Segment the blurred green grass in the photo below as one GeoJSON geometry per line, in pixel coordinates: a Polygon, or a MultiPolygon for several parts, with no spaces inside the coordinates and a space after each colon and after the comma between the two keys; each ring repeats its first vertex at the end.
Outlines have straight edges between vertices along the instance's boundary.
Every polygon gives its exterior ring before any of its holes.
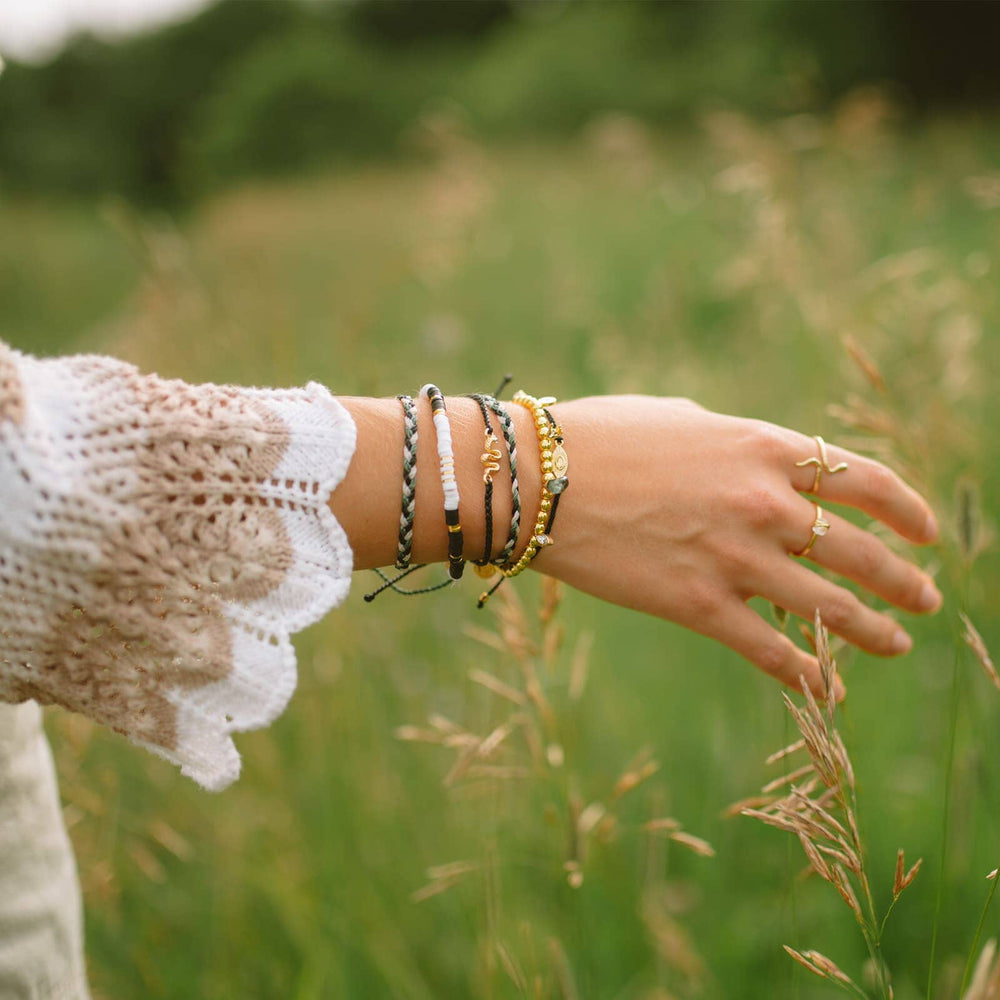
{"type": "MultiPolygon", "coordinates": [[[[689,396],[708,406],[847,440],[825,407],[868,386],[839,343],[850,332],[882,366],[952,549],[953,484],[963,474],[980,483],[987,521],[996,518],[998,401],[996,396],[1000,179],[990,155],[1000,133],[996,123],[941,121],[911,135],[894,130],[886,101],[875,93],[853,97],[824,119],[798,116],[764,126],[725,112],[707,116],[699,133],[657,134],[620,115],[597,120],[573,144],[481,147],[446,115],[424,122],[430,165],[385,166],[233,191],[180,219],[139,214],[121,202],[85,209],[0,200],[0,330],[26,351],[106,350],[171,377],[256,384],[297,384],[316,377],[343,394],[393,394],[433,378],[451,393],[492,388],[507,369],[527,388],[565,396],[621,390],[689,396]]],[[[605,793],[640,747],[649,747],[663,769],[633,793],[619,839],[593,850],[579,890],[566,885],[566,831],[545,819],[550,788],[499,783],[477,798],[441,786],[451,758],[439,748],[397,742],[393,730],[438,712],[485,734],[498,710],[465,676],[474,664],[511,680],[512,663],[462,634],[465,624],[482,624],[468,587],[419,601],[360,602],[361,580],[347,605],[299,638],[300,686],[289,710],[270,730],[240,737],[245,776],[223,796],[207,796],[165,764],[80,721],[55,712],[49,718],[87,901],[88,953],[97,997],[500,997],[520,995],[487,946],[498,934],[515,943],[525,964],[534,940],[544,985],[526,996],[560,996],[545,940],[558,936],[583,997],[805,997],[829,992],[786,959],[779,946],[816,947],[853,972],[864,960],[860,937],[833,893],[798,878],[803,859],[778,833],[718,814],[769,778],[761,760],[790,738],[777,687],[724,649],[682,630],[569,593],[561,614],[571,641],[585,628],[595,632],[589,688],[567,725],[569,762],[584,803],[605,793]],[[685,978],[641,910],[653,879],[709,970],[700,987],[685,978]],[[428,866],[481,856],[494,853],[500,880],[491,905],[479,875],[421,904],[410,901],[428,866]],[[653,851],[637,824],[667,812],[716,845],[715,860],[653,851]]],[[[940,834],[956,594],[945,578],[950,607],[936,619],[912,623],[917,649],[899,662],[845,656],[850,699],[842,721],[859,776],[864,833],[885,900],[898,846],[928,864],[892,919],[885,944],[899,1000],[923,995],[940,834]]],[[[960,668],[961,717],[940,951],[946,966],[961,968],[998,850],[998,696],[968,659],[960,668]]],[[[995,554],[975,567],[970,610],[990,646],[1000,648],[995,554]]],[[[566,687],[567,651],[545,684],[556,699],[566,687]]],[[[538,583],[523,582],[529,605],[538,583]]]]}

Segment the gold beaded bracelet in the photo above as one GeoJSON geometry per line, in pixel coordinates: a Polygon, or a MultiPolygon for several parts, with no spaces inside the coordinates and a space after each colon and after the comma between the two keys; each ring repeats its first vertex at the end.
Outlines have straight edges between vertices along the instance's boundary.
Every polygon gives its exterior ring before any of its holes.
{"type": "Polygon", "coordinates": [[[568,458],[562,444],[562,432],[545,408],[557,402],[554,397],[534,398],[521,390],[512,396],[512,401],[528,409],[532,414],[537,431],[540,456],[542,483],[539,509],[530,541],[518,561],[508,568],[501,567],[501,571],[506,578],[512,578],[524,571],[541,548],[553,544],[549,531],[559,498],[568,486],[568,458]]]}

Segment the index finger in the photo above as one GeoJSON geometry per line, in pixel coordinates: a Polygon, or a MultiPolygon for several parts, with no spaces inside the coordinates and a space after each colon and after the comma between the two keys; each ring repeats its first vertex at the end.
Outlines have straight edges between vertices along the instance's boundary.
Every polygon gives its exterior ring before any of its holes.
{"type": "Polygon", "coordinates": [[[937,521],[927,501],[890,468],[875,460],[827,443],[821,449],[817,439],[796,434],[789,450],[789,471],[792,484],[796,490],[862,510],[881,521],[907,540],[920,544],[932,543],[938,536],[937,521]],[[819,486],[814,490],[817,470],[819,474],[819,486]],[[847,467],[835,471],[842,464],[847,467]],[[821,461],[825,452],[826,462],[821,461]]]}

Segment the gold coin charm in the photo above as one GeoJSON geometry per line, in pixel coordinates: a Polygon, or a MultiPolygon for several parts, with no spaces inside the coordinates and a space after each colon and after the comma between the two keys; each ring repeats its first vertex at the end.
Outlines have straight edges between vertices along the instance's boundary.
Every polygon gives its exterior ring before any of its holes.
{"type": "Polygon", "coordinates": [[[487,579],[495,575],[498,570],[496,566],[492,564],[481,565],[473,562],[473,570],[480,578],[487,579]]]}

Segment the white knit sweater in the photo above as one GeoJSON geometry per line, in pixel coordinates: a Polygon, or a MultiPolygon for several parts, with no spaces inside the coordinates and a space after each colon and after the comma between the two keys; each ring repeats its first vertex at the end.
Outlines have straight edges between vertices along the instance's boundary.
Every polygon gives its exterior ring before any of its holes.
{"type": "MultiPolygon", "coordinates": [[[[290,634],[316,621],[347,595],[352,567],[351,549],[327,504],[353,456],[356,429],[346,410],[318,383],[287,391],[169,382],[112,359],[92,355],[40,361],[0,344],[0,702],[59,704],[110,727],[172,762],[209,790],[221,789],[238,777],[240,761],[230,734],[266,725],[284,709],[295,687],[296,665],[290,634]]],[[[57,823],[51,766],[35,710],[0,712],[0,819],[0,998],[84,997],[77,956],[59,958],[57,942],[79,941],[75,882],[63,835],[49,837],[50,858],[30,869],[45,885],[24,877],[37,855],[38,826],[57,823]],[[4,948],[18,932],[17,955],[53,954],[54,967],[18,969],[4,948]],[[54,899],[61,879],[64,901],[49,923],[37,919],[38,899],[54,899]],[[35,923],[18,928],[18,914],[31,911],[35,923]]]]}

